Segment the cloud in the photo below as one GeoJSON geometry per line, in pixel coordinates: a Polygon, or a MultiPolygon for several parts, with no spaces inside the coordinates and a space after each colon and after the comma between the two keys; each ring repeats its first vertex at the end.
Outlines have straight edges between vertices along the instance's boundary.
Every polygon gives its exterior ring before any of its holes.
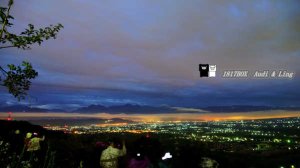
{"type": "Polygon", "coordinates": [[[190,108],[176,107],[172,107],[175,109],[179,112],[188,112],[203,113],[207,113],[208,111],[203,110],[194,108],[190,108]]]}
{"type": "Polygon", "coordinates": [[[41,75],[34,81],[34,85],[44,86],[44,90],[33,91],[37,97],[45,103],[48,101],[55,104],[55,100],[59,99],[61,103],[73,104],[88,103],[98,103],[129,102],[161,104],[179,104],[183,106],[215,104],[249,104],[253,103],[264,104],[294,104],[300,101],[295,95],[299,95],[299,86],[295,84],[299,81],[300,41],[299,10],[300,4],[298,0],[287,1],[225,1],[135,1],[60,1],[56,0],[46,1],[29,0],[16,2],[12,10],[12,15],[16,18],[12,31],[19,32],[23,30],[27,23],[32,23],[38,26],[46,26],[50,24],[61,23],[65,26],[56,39],[47,41],[39,47],[35,46],[32,50],[22,51],[15,49],[8,49],[0,53],[0,57],[4,59],[1,65],[11,62],[19,62],[24,59],[31,61],[41,75]],[[262,70],[267,69],[284,69],[296,72],[296,77],[292,80],[244,80],[224,79],[220,77],[222,71],[232,69],[262,70]],[[218,77],[212,80],[199,78],[198,63],[205,63],[216,64],[218,68],[218,77]],[[78,91],[82,95],[93,98],[80,98],[78,91]],[[53,94],[53,87],[60,91],[53,94]],[[288,99],[284,102],[280,102],[284,98],[288,99]]]}

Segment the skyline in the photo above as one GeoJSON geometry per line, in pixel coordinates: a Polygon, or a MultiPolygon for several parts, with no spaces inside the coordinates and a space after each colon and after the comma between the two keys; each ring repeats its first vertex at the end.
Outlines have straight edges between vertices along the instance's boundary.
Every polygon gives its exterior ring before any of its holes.
{"type": "MultiPolygon", "coordinates": [[[[137,122],[157,122],[172,121],[176,122],[193,121],[233,121],[252,120],[267,119],[286,118],[299,117],[299,111],[289,111],[275,110],[273,111],[261,111],[249,113],[238,112],[234,113],[184,113],[160,114],[118,114],[98,113],[94,114],[74,113],[33,113],[29,112],[25,113],[16,112],[11,114],[12,119],[21,120],[26,120],[31,121],[47,119],[50,124],[52,119],[69,119],[70,122],[73,119],[112,119],[119,118],[125,120],[137,122]]],[[[0,119],[7,119],[7,113],[0,113],[0,119]]]]}
{"type": "MultiPolygon", "coordinates": [[[[61,23],[65,27],[59,33],[57,39],[48,41],[39,46],[33,46],[31,50],[5,49],[0,52],[0,66],[12,63],[19,64],[23,59],[31,62],[34,68],[39,72],[39,76],[32,81],[32,86],[26,99],[19,102],[12,96],[8,94],[6,88],[0,87],[0,106],[6,106],[19,104],[48,109],[74,109],[95,104],[101,104],[107,106],[130,104],[194,108],[204,106],[221,106],[242,105],[265,106],[299,106],[300,102],[300,66],[300,24],[299,20],[300,12],[300,2],[296,0],[288,1],[270,1],[272,0],[244,2],[230,1],[215,2],[209,1],[121,1],[66,1],[62,2],[57,0],[45,1],[31,0],[27,1],[16,1],[10,13],[15,17],[12,31],[17,32],[24,30],[29,23],[42,27],[52,24],[61,23]],[[295,72],[295,77],[291,79],[257,79],[251,78],[241,79],[221,78],[224,70],[248,70],[252,72],[258,70],[284,70],[295,72]],[[200,63],[217,65],[217,78],[200,78],[198,67],[200,63]]],[[[5,2],[1,1],[0,5],[4,6],[5,2]]]]}

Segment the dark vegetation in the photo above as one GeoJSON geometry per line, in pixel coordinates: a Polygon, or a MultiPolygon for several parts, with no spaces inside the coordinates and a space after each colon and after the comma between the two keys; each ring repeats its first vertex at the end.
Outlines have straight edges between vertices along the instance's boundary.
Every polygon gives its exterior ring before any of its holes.
{"type": "Polygon", "coordinates": [[[178,139],[173,135],[165,134],[150,134],[150,138],[146,134],[114,133],[87,135],[67,134],[60,131],[52,131],[46,130],[40,126],[34,125],[24,121],[8,121],[0,120],[0,141],[8,142],[10,145],[6,154],[0,153],[1,160],[0,167],[3,167],[11,162],[15,162],[19,161],[15,156],[20,154],[22,150],[25,134],[28,132],[36,132],[40,135],[45,135],[46,139],[41,145],[41,152],[40,167],[71,168],[77,168],[81,166],[89,168],[98,168],[101,151],[106,148],[100,144],[106,143],[110,139],[115,138],[120,140],[125,139],[127,148],[127,155],[119,159],[120,167],[126,167],[126,163],[137,153],[141,153],[148,156],[152,163],[162,162],[169,167],[180,168],[195,168],[200,167],[201,157],[208,157],[214,159],[219,163],[219,167],[226,167],[230,168],[239,167],[275,168],[281,166],[286,167],[292,163],[298,168],[300,165],[299,159],[300,153],[296,151],[288,152],[289,151],[266,152],[232,152],[210,151],[212,143],[197,142],[197,141],[178,139]],[[174,158],[163,161],[161,159],[165,152],[170,152],[174,158]],[[15,134],[15,130],[20,130],[20,134],[15,134]]]}

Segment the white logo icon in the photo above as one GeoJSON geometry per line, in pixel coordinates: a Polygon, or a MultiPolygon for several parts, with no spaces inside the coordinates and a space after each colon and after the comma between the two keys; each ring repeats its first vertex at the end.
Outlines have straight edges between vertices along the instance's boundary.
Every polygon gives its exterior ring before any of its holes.
{"type": "Polygon", "coordinates": [[[209,65],[209,77],[216,77],[216,65],[209,65]]]}

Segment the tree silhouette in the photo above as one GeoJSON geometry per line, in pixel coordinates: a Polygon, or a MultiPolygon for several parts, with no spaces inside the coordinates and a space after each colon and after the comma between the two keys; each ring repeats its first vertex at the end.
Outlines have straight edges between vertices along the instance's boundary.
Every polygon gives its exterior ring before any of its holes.
{"type": "MultiPolygon", "coordinates": [[[[35,29],[34,25],[28,23],[28,28],[23,31],[19,35],[9,32],[7,28],[14,25],[10,22],[15,18],[9,14],[10,10],[13,5],[13,0],[9,0],[8,7],[0,7],[0,22],[1,26],[0,33],[0,49],[13,48],[17,48],[25,50],[30,49],[33,44],[41,45],[44,40],[52,39],[51,38],[55,39],[58,33],[63,26],[61,24],[53,25],[43,28],[35,29]]],[[[31,79],[33,79],[38,76],[38,72],[32,67],[31,63],[27,62],[28,61],[23,61],[21,65],[8,64],[6,68],[0,66],[0,85],[6,87],[9,93],[11,94],[19,100],[24,99],[27,94],[27,92],[30,88],[31,83],[31,79]]]]}

